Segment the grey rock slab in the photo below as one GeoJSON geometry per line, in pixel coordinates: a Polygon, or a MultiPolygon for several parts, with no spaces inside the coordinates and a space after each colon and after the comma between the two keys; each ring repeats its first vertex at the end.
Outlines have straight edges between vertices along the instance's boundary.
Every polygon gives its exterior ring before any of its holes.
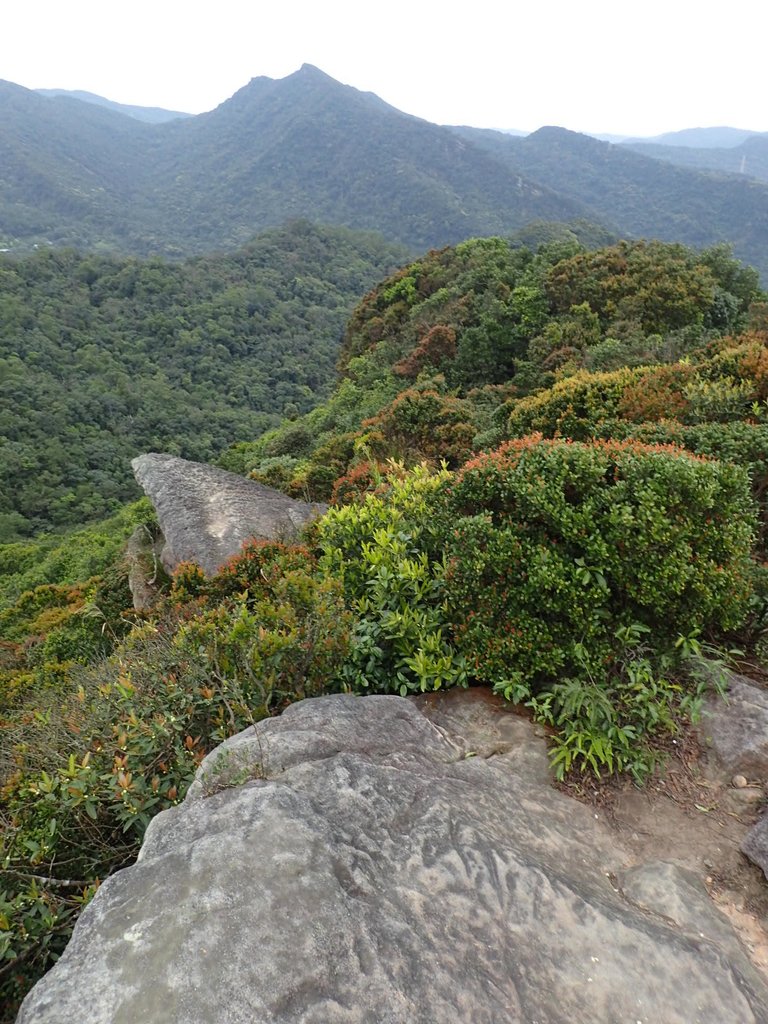
{"type": "Polygon", "coordinates": [[[186,802],[152,820],[138,862],[107,880],[82,915],[63,957],[24,1001],[18,1024],[464,1024],[767,1024],[768,987],[747,958],[727,920],[716,912],[692,877],[668,864],[635,871],[614,836],[591,812],[540,779],[544,745],[525,721],[499,715],[469,692],[438,701],[335,695],[302,702],[230,740],[205,760],[186,802]]]}
{"type": "Polygon", "coordinates": [[[165,454],[149,453],[132,460],[134,475],[154,505],[165,540],[162,556],[163,565],[170,573],[182,562],[196,562],[207,573],[213,573],[232,557],[238,554],[246,542],[253,539],[291,541],[304,525],[327,510],[327,506],[296,501],[273,489],[213,466],[189,461],[165,454]]]}
{"type": "Polygon", "coordinates": [[[706,702],[702,718],[700,729],[719,760],[730,774],[738,772],[752,780],[763,781],[768,780],[768,692],[741,675],[729,674],[727,695],[725,700],[718,697],[710,697],[706,702]]]}
{"type": "Polygon", "coordinates": [[[622,871],[617,878],[617,884],[623,896],[638,908],[660,915],[693,938],[694,942],[698,938],[715,949],[720,945],[725,948],[732,944],[733,932],[729,921],[716,907],[696,875],[677,864],[665,861],[651,861],[622,871]]]}
{"type": "Polygon", "coordinates": [[[768,880],[768,814],[764,814],[747,833],[740,846],[741,852],[760,868],[768,880]]]}

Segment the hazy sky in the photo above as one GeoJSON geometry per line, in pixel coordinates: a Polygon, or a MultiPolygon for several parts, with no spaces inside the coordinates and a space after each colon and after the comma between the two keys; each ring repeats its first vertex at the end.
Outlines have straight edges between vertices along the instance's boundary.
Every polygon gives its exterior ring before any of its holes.
{"type": "Polygon", "coordinates": [[[578,131],[649,135],[686,127],[725,125],[767,131],[765,49],[768,9],[758,0],[735,0],[716,4],[710,0],[527,0],[473,0],[460,6],[431,0],[355,0],[216,0],[130,0],[4,0],[0,48],[0,77],[28,87],[84,89],[123,103],[159,106],[196,113],[216,107],[255,76],[284,77],[308,61],[346,84],[374,92],[397,108],[439,123],[532,130],[544,124],[558,124],[578,131]]]}

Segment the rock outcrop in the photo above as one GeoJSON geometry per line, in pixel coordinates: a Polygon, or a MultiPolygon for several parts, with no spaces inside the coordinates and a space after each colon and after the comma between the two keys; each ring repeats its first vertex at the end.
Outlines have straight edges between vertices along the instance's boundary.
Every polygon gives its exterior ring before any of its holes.
{"type": "Polygon", "coordinates": [[[163,454],[149,453],[132,460],[134,475],[154,505],[165,541],[161,560],[170,573],[182,562],[197,562],[206,573],[213,573],[225,562],[240,551],[244,543],[251,539],[274,540],[291,540],[306,523],[326,511],[326,506],[296,501],[277,491],[253,481],[214,467],[163,454]]]}
{"type": "Polygon", "coordinates": [[[140,525],[135,528],[128,541],[124,553],[124,558],[128,573],[128,583],[132,598],[134,610],[145,611],[152,607],[158,597],[157,583],[159,550],[162,546],[146,526],[140,525]]]}
{"type": "Polygon", "coordinates": [[[741,845],[741,850],[750,860],[761,868],[767,879],[768,877],[768,815],[764,814],[748,832],[741,845]]]}
{"type": "Polygon", "coordinates": [[[348,1024],[705,1024],[767,1024],[768,988],[699,882],[673,863],[635,864],[591,810],[550,787],[544,743],[528,722],[470,692],[420,698],[331,696],[304,701],[228,741],[207,757],[185,802],[151,822],[138,863],[107,880],[83,914],[63,958],[26,998],[18,1024],[348,1024]]]}
{"type": "Polygon", "coordinates": [[[713,696],[707,700],[702,720],[701,730],[719,760],[729,771],[768,782],[768,692],[745,677],[729,672],[726,700],[713,696]]]}
{"type": "MultiPolygon", "coordinates": [[[[756,799],[763,807],[768,781],[768,692],[747,678],[730,672],[725,701],[714,696],[707,700],[700,728],[703,737],[727,771],[733,773],[744,789],[735,791],[756,799]]],[[[768,814],[764,813],[746,835],[741,845],[741,851],[768,876],[768,814]]]]}

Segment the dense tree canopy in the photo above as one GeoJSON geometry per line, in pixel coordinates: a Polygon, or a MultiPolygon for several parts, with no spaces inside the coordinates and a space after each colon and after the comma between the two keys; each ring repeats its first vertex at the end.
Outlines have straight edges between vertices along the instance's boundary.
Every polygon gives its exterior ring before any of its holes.
{"type": "MultiPolygon", "coordinates": [[[[476,239],[429,254],[394,273],[359,302],[348,323],[340,354],[341,384],[329,401],[307,414],[299,443],[300,422],[252,444],[242,443],[224,457],[229,467],[241,471],[255,470],[260,479],[298,495],[328,500],[344,468],[388,454],[437,460],[436,443],[450,463],[458,463],[458,454],[502,438],[508,412],[503,404],[543,390],[583,370],[596,372],[673,362],[730,332],[741,332],[758,310],[762,295],[756,272],[739,264],[723,246],[699,252],[675,243],[627,242],[587,251],[572,236],[540,246],[536,252],[500,238],[476,239]]],[[[656,392],[676,402],[668,389],[656,392]]]]}
{"type": "Polygon", "coordinates": [[[172,264],[159,259],[141,260],[79,254],[72,250],[42,251],[25,259],[0,258],[0,541],[46,529],[64,527],[106,515],[137,493],[130,474],[129,459],[143,451],[158,450],[206,461],[240,438],[255,436],[287,414],[303,413],[327,395],[333,380],[338,337],[356,295],[395,263],[401,252],[373,235],[298,223],[267,233],[234,254],[172,264]]]}

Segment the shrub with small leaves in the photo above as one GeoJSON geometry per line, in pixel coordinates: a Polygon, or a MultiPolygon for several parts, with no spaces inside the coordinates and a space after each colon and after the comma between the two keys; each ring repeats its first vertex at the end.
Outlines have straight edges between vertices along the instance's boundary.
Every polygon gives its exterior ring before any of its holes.
{"type": "Polygon", "coordinates": [[[656,670],[627,659],[618,638],[629,630],[650,630],[656,654],[674,645],[677,635],[731,629],[744,619],[751,588],[750,550],[755,518],[744,470],[672,448],[627,442],[578,443],[532,436],[506,444],[468,463],[443,490],[443,507],[434,522],[441,523],[446,556],[445,601],[455,643],[474,676],[515,699],[533,699],[536,714],[559,728],[563,763],[593,763],[580,737],[585,714],[596,739],[589,748],[603,767],[624,769],[643,760],[644,737],[670,721],[666,711],[677,704],[669,683],[654,682],[656,670]]]}
{"type": "Polygon", "coordinates": [[[514,404],[508,420],[507,428],[509,437],[521,437],[534,432],[539,432],[548,437],[562,436],[577,440],[585,440],[593,435],[598,424],[615,419],[619,416],[619,407],[626,390],[641,378],[643,370],[623,368],[612,372],[600,373],[579,372],[541,393],[524,398],[514,404]]]}
{"type": "Polygon", "coordinates": [[[109,660],[72,672],[60,694],[44,703],[30,690],[28,702],[4,728],[7,745],[0,752],[0,868],[5,879],[0,895],[0,998],[12,1006],[60,952],[80,910],[102,878],[133,860],[151,816],[181,800],[202,759],[217,743],[291,702],[341,685],[352,617],[344,606],[339,582],[316,574],[316,561],[306,548],[255,542],[214,577],[207,577],[194,565],[183,566],[175,577],[171,601],[158,620],[134,629],[109,660]]]}
{"type": "Polygon", "coordinates": [[[368,495],[363,502],[331,509],[318,525],[318,541],[323,553],[320,563],[321,569],[342,582],[347,603],[356,617],[349,655],[340,675],[344,685],[358,692],[400,693],[423,692],[466,682],[466,667],[447,639],[448,625],[444,612],[443,559],[428,556],[429,536],[434,533],[432,507],[434,495],[449,475],[445,469],[434,474],[421,465],[407,473],[402,466],[392,465],[389,476],[389,491],[380,495],[368,495]]]}

